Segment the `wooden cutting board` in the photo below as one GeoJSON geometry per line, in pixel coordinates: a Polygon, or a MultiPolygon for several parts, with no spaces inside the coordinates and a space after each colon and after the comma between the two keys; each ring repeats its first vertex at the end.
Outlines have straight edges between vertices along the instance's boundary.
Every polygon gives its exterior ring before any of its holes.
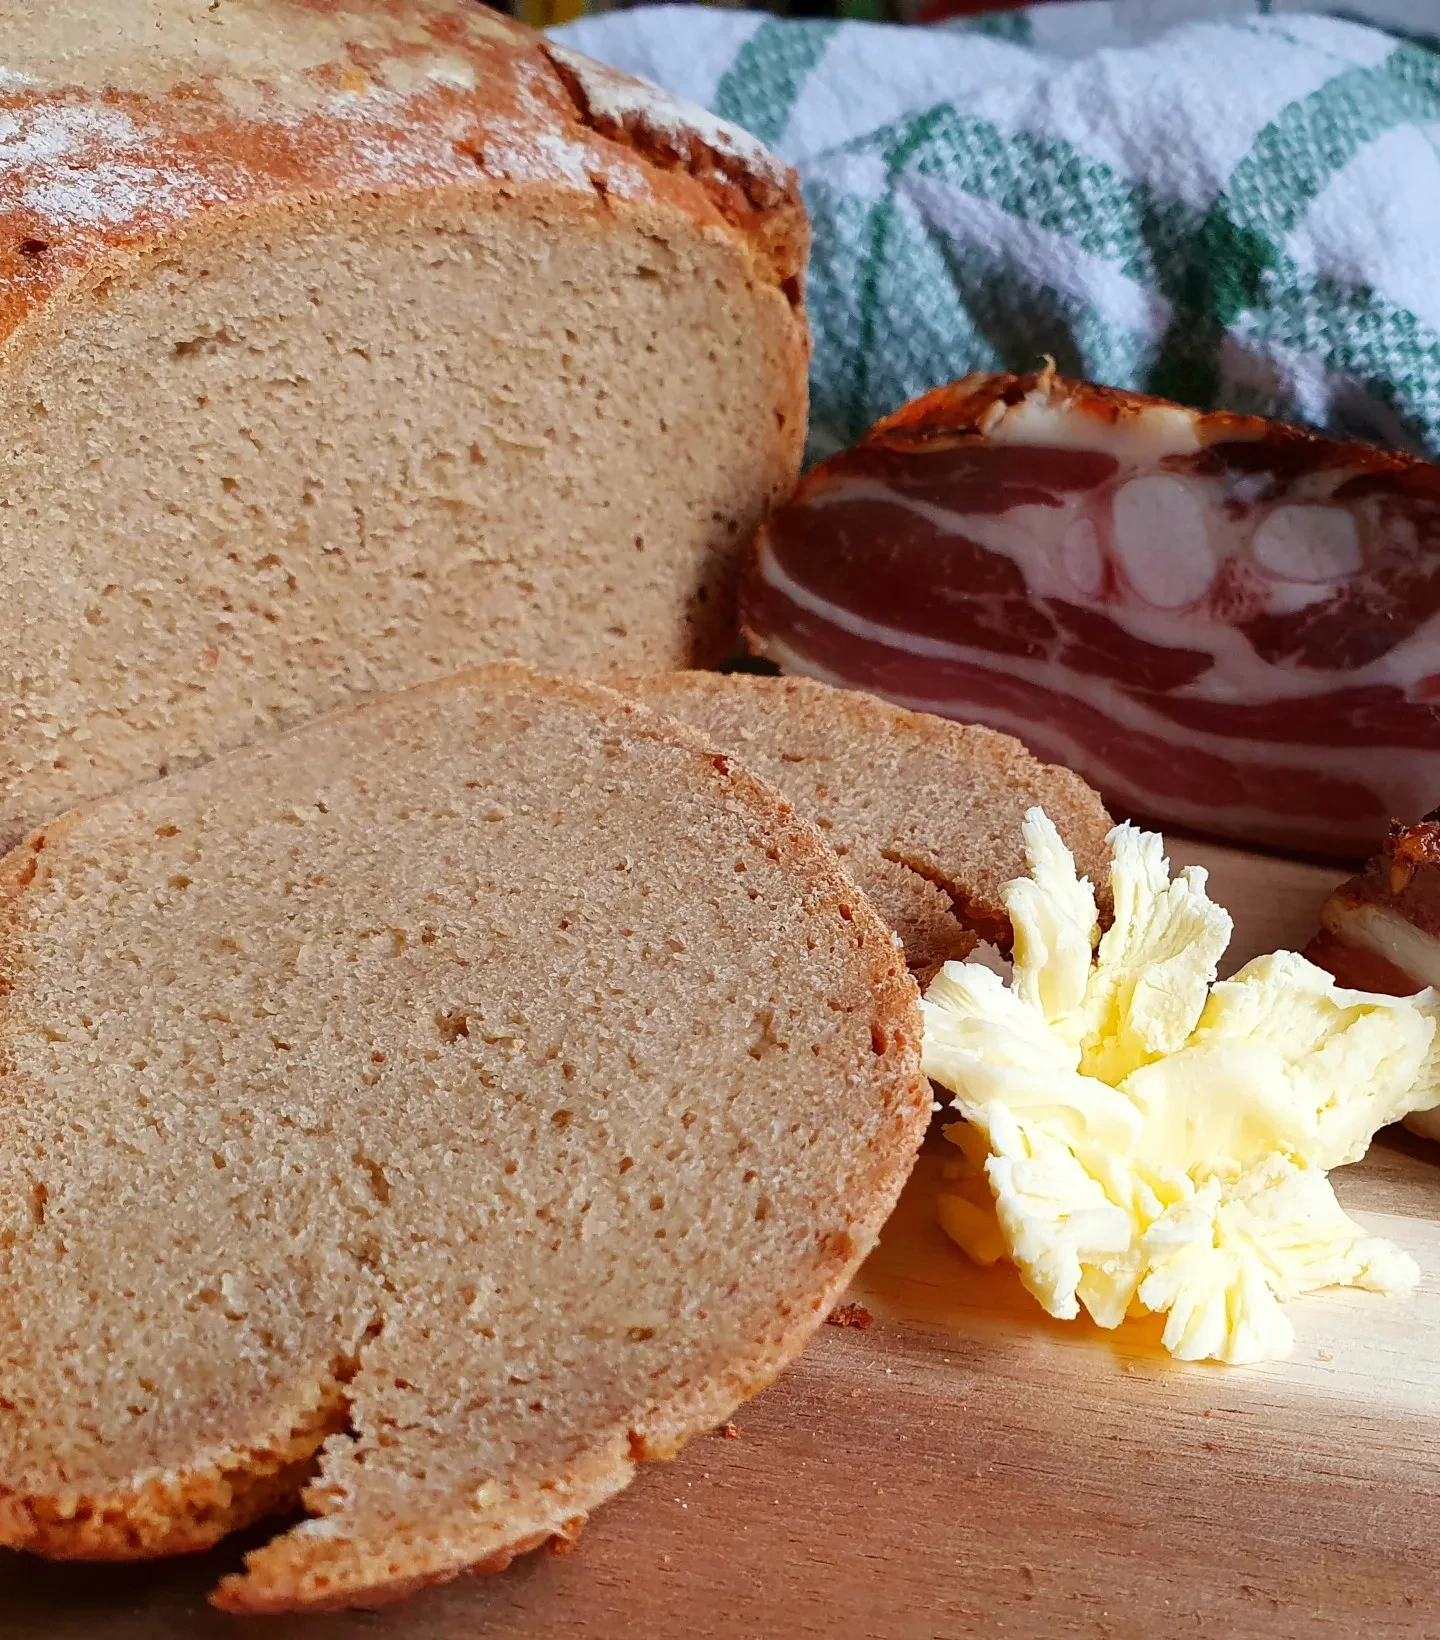
{"type": "MultiPolygon", "coordinates": [[[[571,1557],[532,1556],[502,1577],[458,1582],[386,1611],[310,1619],[236,1620],[210,1611],[203,1595],[238,1558],[238,1545],[184,1562],[128,1568],[60,1567],[0,1556],[0,1636],[40,1640],[205,1640],[250,1631],[266,1640],[519,1640],[654,1637],[658,1640],[914,1640],[965,1635],[1031,1637],[1305,1636],[1440,1636],[1440,1151],[1395,1129],[1335,1181],[1346,1207],[1416,1256],[1425,1280],[1414,1296],[1326,1293],[1293,1305],[1298,1344],[1290,1362],[1248,1369],[1175,1364],[1159,1349],[1159,1321],[1128,1323],[1114,1334],[1045,1317],[1009,1269],[975,1270],[934,1225],[933,1197],[940,1153],[928,1150],[852,1295],[874,1318],[868,1330],[826,1327],[778,1385],[736,1414],[738,1437],[704,1436],[597,1515],[571,1557]]],[[[1231,967],[1260,951],[1305,942],[1331,874],[1204,845],[1175,845],[1171,857],[1210,865],[1214,895],[1237,916],[1231,967]]]]}

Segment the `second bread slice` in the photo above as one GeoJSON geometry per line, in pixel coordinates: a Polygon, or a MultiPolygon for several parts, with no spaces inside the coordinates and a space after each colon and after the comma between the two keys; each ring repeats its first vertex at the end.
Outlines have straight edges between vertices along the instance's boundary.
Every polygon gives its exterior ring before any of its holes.
{"type": "Polygon", "coordinates": [[[1069,770],[1043,763],[1015,739],[985,728],[899,708],[869,695],[805,679],[679,671],[619,679],[613,686],[694,728],[780,789],[803,817],[820,826],[852,876],[901,938],[911,968],[924,980],[946,960],[967,956],[979,936],[1008,951],[1012,932],[1001,894],[1005,883],[1026,873],[1020,825],[1028,808],[1041,805],[1055,822],[1079,869],[1104,893],[1109,874],[1105,839],[1112,823],[1097,794],[1069,770]]]}
{"type": "Polygon", "coordinates": [[[801,1347],[873,1242],[909,1169],[928,1116],[916,993],[887,929],[781,797],[682,730],[602,690],[502,666],[384,700],[61,820],[0,863],[0,1376],[0,1542],[60,1557],[134,1557],[199,1548],[251,1519],[302,1500],[311,1518],[258,1550],[217,1597],[231,1611],[265,1611],[371,1602],[568,1534],[588,1510],[766,1383],[801,1347]]]}

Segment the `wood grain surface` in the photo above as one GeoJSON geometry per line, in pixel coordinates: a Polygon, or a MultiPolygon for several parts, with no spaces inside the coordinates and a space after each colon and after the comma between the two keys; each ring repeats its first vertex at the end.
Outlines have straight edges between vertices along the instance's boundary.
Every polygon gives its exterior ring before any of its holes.
{"type": "MultiPolygon", "coordinates": [[[[1292,1305],[1298,1343],[1291,1361],[1248,1369],[1177,1364],[1158,1349],[1159,1321],[1129,1323],[1114,1333],[1045,1317],[1008,1269],[975,1270],[934,1225],[933,1196],[940,1155],[930,1147],[852,1295],[874,1318],[868,1330],[826,1327],[779,1384],[735,1415],[740,1437],[705,1436],[597,1514],[571,1557],[532,1556],[500,1578],[461,1581],[380,1613],[248,1621],[265,1640],[541,1640],[670,1640],[927,1640],[953,1636],[1270,1637],[1440,1637],[1440,1149],[1394,1130],[1335,1180],[1347,1208],[1415,1254],[1425,1279],[1414,1296],[1324,1293],[1292,1305]]],[[[208,1640],[239,1635],[248,1622],[211,1612],[203,1597],[244,1545],[185,1562],[127,1568],[56,1566],[0,1556],[0,1635],[52,1640],[208,1640]]],[[[1308,937],[1329,873],[1201,845],[1174,845],[1173,856],[1210,865],[1214,894],[1238,915],[1233,961],[1308,937]]]]}

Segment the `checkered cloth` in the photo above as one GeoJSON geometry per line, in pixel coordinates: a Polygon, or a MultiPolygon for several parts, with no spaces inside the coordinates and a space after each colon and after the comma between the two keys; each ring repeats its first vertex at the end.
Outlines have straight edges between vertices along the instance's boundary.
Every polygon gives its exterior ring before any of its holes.
{"type": "MultiPolygon", "coordinates": [[[[1440,455],[1440,41],[1405,31],[1407,0],[1368,0],[1387,28],[1237,0],[1123,0],[1036,8],[949,30],[771,18],[710,8],[662,7],[591,17],[558,31],[567,44],[658,82],[748,128],[798,167],[816,232],[808,299],[815,336],[812,456],[828,452],[916,393],[973,369],[1030,369],[1048,352],[1063,372],[1194,403],[1255,411],[1440,455]]],[[[1434,0],[1411,0],[1422,27],[1434,0]]]]}

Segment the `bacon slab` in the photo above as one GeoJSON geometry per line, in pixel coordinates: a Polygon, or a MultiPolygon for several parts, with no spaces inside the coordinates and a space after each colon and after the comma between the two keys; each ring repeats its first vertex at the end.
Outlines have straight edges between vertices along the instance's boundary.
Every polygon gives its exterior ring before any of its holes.
{"type": "Polygon", "coordinates": [[[1321,929],[1304,953],[1348,987],[1405,996],[1428,986],[1440,987],[1440,811],[1436,809],[1410,828],[1394,822],[1383,847],[1358,875],[1339,885],[1329,896],[1321,911],[1321,929]]]}
{"type": "Polygon", "coordinates": [[[975,375],[928,394],[880,423],[857,446],[815,467],[761,533],[742,596],[742,619],[752,647],[788,670],[867,690],[913,708],[994,725],[1090,779],[1116,807],[1160,822],[1249,842],[1358,858],[1373,850],[1391,815],[1424,811],[1440,797],[1440,468],[1403,455],[1329,440],[1257,417],[1195,412],[1152,398],[1065,380],[1048,370],[1035,376],[975,375]]]}
{"type": "MultiPolygon", "coordinates": [[[[1327,899],[1321,911],[1321,928],[1304,953],[1309,959],[1328,970],[1343,987],[1405,996],[1429,986],[1440,987],[1440,809],[1435,809],[1413,827],[1394,823],[1382,849],[1359,874],[1338,886],[1327,899]]],[[[1427,1137],[1440,1139],[1440,1108],[1410,1116],[1406,1124],[1427,1137]]]]}

